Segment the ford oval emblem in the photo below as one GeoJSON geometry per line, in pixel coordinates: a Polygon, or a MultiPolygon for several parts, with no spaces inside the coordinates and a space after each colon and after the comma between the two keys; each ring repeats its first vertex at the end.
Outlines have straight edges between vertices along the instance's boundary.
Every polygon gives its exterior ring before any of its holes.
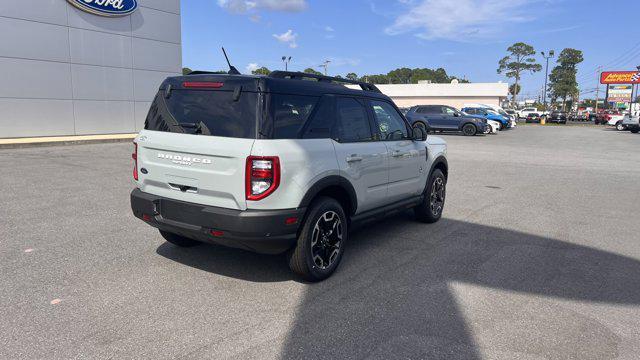
{"type": "Polygon", "coordinates": [[[112,17],[129,15],[135,11],[138,7],[137,0],[67,0],[69,3],[82,10],[96,15],[112,17]]]}

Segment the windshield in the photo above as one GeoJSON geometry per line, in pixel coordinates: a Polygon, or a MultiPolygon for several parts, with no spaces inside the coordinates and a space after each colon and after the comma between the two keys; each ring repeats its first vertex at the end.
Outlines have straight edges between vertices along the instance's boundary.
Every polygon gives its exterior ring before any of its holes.
{"type": "Polygon", "coordinates": [[[167,98],[164,91],[159,92],[152,104],[145,123],[145,129],[159,131],[238,138],[256,138],[257,111],[259,94],[250,92],[242,92],[236,100],[233,93],[229,91],[191,90],[172,90],[167,98]]]}

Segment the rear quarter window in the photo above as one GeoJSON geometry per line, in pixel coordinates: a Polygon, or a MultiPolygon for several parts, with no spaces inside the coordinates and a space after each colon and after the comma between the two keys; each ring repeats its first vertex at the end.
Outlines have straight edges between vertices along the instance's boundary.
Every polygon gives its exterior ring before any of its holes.
{"type": "Polygon", "coordinates": [[[296,139],[302,136],[301,132],[304,125],[309,118],[318,102],[320,97],[283,94],[271,94],[271,110],[273,121],[273,139],[296,139]]]}

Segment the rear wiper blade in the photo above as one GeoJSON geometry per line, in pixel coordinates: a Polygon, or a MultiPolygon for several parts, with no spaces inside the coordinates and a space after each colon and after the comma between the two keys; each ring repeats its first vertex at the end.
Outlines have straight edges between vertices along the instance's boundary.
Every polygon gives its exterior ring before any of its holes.
{"type": "Polygon", "coordinates": [[[201,121],[197,123],[181,123],[179,124],[184,128],[194,129],[194,134],[198,134],[211,135],[210,131],[206,125],[201,121]]]}

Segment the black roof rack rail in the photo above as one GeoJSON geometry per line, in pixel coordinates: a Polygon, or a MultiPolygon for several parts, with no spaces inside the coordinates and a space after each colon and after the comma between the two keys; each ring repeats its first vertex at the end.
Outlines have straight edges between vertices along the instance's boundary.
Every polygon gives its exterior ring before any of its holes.
{"type": "Polygon", "coordinates": [[[369,83],[347,79],[307,73],[301,72],[278,71],[274,71],[268,76],[272,78],[287,79],[294,79],[301,80],[307,78],[315,79],[319,82],[330,83],[344,83],[348,84],[359,85],[363,91],[369,91],[378,93],[382,92],[374,85],[369,83]]]}

